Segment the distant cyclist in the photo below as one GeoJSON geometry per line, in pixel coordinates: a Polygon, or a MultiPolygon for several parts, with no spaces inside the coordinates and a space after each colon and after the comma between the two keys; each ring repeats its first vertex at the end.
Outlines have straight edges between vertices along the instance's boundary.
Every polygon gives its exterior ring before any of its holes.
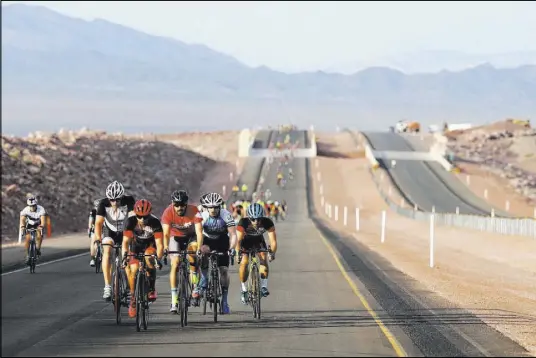
{"type": "Polygon", "coordinates": [[[27,196],[27,205],[20,213],[20,229],[25,238],[25,253],[26,251],[25,262],[27,266],[29,263],[29,256],[28,254],[30,242],[30,234],[25,230],[30,229],[37,229],[36,234],[36,251],[38,258],[41,254],[41,249],[43,234],[43,229],[46,223],[46,212],[44,208],[38,204],[37,198],[33,195],[27,196]]]}

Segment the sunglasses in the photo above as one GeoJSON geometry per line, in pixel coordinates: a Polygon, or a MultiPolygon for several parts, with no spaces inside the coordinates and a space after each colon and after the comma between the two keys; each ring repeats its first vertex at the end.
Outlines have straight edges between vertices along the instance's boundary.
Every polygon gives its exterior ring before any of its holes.
{"type": "Polygon", "coordinates": [[[188,204],[187,203],[183,203],[173,202],[173,206],[176,207],[187,207],[188,204]]]}
{"type": "Polygon", "coordinates": [[[144,221],[148,220],[149,216],[148,215],[144,216],[136,215],[136,218],[139,220],[144,220],[144,221]]]}

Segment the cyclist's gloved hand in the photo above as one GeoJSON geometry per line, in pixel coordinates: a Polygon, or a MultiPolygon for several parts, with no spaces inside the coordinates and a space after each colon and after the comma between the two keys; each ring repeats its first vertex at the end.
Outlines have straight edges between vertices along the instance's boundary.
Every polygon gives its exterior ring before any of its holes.
{"type": "Polygon", "coordinates": [[[229,256],[234,257],[236,254],[236,250],[234,248],[230,248],[232,249],[229,249],[229,256]]]}
{"type": "Polygon", "coordinates": [[[122,263],[122,268],[125,268],[127,265],[128,256],[125,255],[123,258],[122,263]]]}
{"type": "Polygon", "coordinates": [[[162,264],[158,258],[156,258],[156,263],[155,268],[159,270],[161,270],[163,265],[162,264]]]}
{"type": "Polygon", "coordinates": [[[167,265],[168,264],[167,259],[168,253],[168,249],[164,249],[164,253],[163,260],[164,265],[167,265]]]}
{"type": "Polygon", "coordinates": [[[268,255],[269,262],[273,262],[271,261],[275,260],[275,253],[271,252],[269,252],[268,255]]]}

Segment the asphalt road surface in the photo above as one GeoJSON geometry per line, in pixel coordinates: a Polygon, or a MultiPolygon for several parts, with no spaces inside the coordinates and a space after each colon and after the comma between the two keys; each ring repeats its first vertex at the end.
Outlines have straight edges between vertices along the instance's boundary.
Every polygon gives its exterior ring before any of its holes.
{"type": "MultiPolygon", "coordinates": [[[[423,161],[411,160],[397,160],[395,168],[391,168],[390,163],[383,163],[379,160],[380,164],[389,172],[392,178],[403,194],[412,204],[416,204],[420,210],[430,212],[434,209],[439,213],[454,213],[458,207],[460,214],[489,215],[491,210],[490,206],[485,204],[466,189],[462,196],[454,190],[455,185],[449,184],[453,178],[448,178],[451,174],[447,172],[436,163],[427,163],[423,161]]],[[[409,151],[414,151],[402,136],[389,132],[365,132],[374,150],[409,151]]]]}
{"type": "MultiPolygon", "coordinates": [[[[39,267],[33,276],[27,270],[2,275],[2,356],[369,356],[483,356],[482,349],[489,355],[523,355],[525,350],[465,313],[452,310],[435,315],[402,290],[402,286],[389,281],[381,275],[401,281],[407,280],[386,263],[374,261],[377,266],[370,268],[362,256],[374,257],[348,238],[326,233],[309,214],[307,168],[306,159],[295,159],[290,163],[296,176],[281,190],[276,187],[276,166],[272,165],[265,184],[272,190],[272,200],[286,200],[290,208],[286,221],[277,221],[278,249],[275,261],[270,264],[269,297],[262,299],[263,317],[260,321],[254,319],[250,307],[240,304],[237,268],[233,266],[229,301],[232,314],[219,317],[219,323],[214,323],[210,314],[202,316],[199,308],[191,308],[188,327],[180,328],[179,316],[169,313],[170,297],[167,266],[158,273],[157,286],[159,298],[152,306],[148,331],[136,332],[134,320],[124,314],[122,326],[116,325],[112,305],[102,300],[102,275],[97,275],[88,265],[87,255],[39,267]]],[[[413,291],[414,295],[430,295],[424,291],[413,291]]]]}

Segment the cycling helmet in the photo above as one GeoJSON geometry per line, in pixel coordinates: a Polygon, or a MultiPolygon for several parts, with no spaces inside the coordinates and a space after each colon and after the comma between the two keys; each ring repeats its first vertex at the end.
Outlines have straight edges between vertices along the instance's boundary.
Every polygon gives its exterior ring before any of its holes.
{"type": "Polygon", "coordinates": [[[27,198],[27,204],[28,206],[32,206],[37,205],[38,202],[36,197],[34,196],[30,196],[28,197],[27,198]]]}
{"type": "Polygon", "coordinates": [[[264,217],[264,211],[263,207],[259,204],[258,203],[254,203],[250,205],[249,205],[246,211],[248,217],[252,219],[257,219],[263,217],[264,217]]]}
{"type": "Polygon", "coordinates": [[[275,201],[274,204],[275,206],[279,206],[280,203],[277,201],[275,201]]]}
{"type": "Polygon", "coordinates": [[[95,201],[94,199],[93,205],[96,209],[99,205],[101,201],[101,199],[96,199],[95,201]]]}
{"type": "Polygon", "coordinates": [[[222,205],[223,203],[223,199],[221,195],[217,193],[207,193],[202,196],[200,201],[203,206],[207,208],[210,207],[217,207],[222,205]]]}
{"type": "Polygon", "coordinates": [[[123,185],[119,182],[117,181],[113,181],[113,182],[109,184],[106,190],[106,197],[109,199],[117,199],[121,198],[124,194],[124,189],[123,185]]]}
{"type": "Polygon", "coordinates": [[[147,216],[151,213],[152,209],[152,205],[151,204],[148,200],[144,199],[140,199],[135,203],[134,208],[134,213],[138,216],[147,216]]]}
{"type": "Polygon", "coordinates": [[[188,203],[189,198],[187,192],[184,190],[176,190],[172,193],[171,198],[171,200],[175,203],[179,203],[183,204],[188,203]]]}

